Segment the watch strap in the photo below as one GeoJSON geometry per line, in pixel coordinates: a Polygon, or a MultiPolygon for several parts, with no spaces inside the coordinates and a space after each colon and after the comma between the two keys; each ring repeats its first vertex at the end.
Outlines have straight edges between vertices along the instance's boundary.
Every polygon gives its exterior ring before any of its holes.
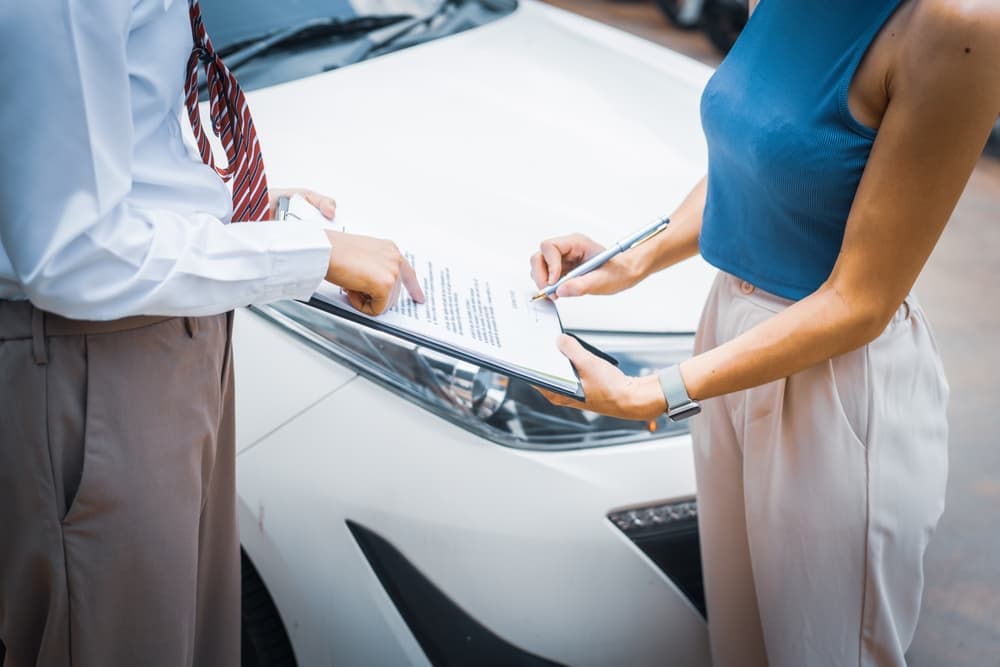
{"type": "Polygon", "coordinates": [[[659,373],[659,379],[662,391],[667,404],[667,416],[674,421],[685,419],[700,413],[701,409],[697,401],[692,400],[689,395],[680,372],[679,365],[675,364],[663,369],[659,373]]]}

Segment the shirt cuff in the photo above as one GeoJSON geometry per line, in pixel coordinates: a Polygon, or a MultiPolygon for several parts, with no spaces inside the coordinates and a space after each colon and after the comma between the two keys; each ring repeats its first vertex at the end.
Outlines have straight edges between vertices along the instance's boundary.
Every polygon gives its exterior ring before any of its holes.
{"type": "Polygon", "coordinates": [[[270,274],[261,282],[259,292],[254,295],[253,303],[263,303],[283,299],[308,299],[321,285],[328,271],[331,245],[325,230],[327,224],[316,221],[267,221],[269,222],[232,223],[232,231],[252,242],[254,246],[264,248],[270,260],[270,274]]]}

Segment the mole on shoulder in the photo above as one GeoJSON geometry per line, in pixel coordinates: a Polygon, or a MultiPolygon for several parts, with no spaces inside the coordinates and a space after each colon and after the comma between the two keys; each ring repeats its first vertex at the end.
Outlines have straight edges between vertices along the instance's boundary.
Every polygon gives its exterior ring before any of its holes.
{"type": "Polygon", "coordinates": [[[966,55],[967,54],[971,53],[971,49],[970,47],[966,47],[964,51],[965,51],[966,55]]]}

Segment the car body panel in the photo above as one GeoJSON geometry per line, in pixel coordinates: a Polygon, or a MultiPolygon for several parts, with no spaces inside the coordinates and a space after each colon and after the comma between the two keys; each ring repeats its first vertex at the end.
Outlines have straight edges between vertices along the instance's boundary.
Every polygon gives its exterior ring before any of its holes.
{"type": "Polygon", "coordinates": [[[605,518],[610,509],[665,499],[665,489],[687,498],[693,494],[689,437],[615,448],[553,453],[514,451],[477,438],[361,377],[310,408],[296,420],[240,455],[238,477],[243,544],[254,538],[270,542],[273,563],[254,562],[265,577],[272,569],[296,571],[291,588],[277,587],[272,591],[298,653],[300,664],[395,664],[412,640],[371,570],[366,569],[345,522],[348,518],[386,536],[424,574],[475,619],[523,650],[569,665],[659,664],[666,648],[655,638],[665,634],[685,639],[669,649],[680,665],[704,664],[708,644],[703,619],[663,575],[605,518]],[[365,642],[335,642],[334,637],[364,635],[365,642]]]}
{"type": "Polygon", "coordinates": [[[242,451],[299,414],[307,407],[335,391],[356,376],[354,372],[341,365],[329,363],[329,359],[309,346],[291,343],[287,332],[270,322],[242,310],[237,312],[234,327],[240,334],[234,339],[234,355],[238,360],[238,390],[236,394],[236,411],[238,415],[239,437],[238,451],[242,451]]]}

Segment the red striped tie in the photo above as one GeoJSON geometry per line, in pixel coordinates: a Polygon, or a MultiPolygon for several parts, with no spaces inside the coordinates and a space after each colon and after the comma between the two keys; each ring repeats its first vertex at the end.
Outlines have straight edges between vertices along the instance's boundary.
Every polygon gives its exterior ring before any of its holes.
{"type": "Polygon", "coordinates": [[[232,179],[233,221],[252,221],[269,219],[268,189],[263,160],[250,111],[244,95],[235,78],[216,54],[203,23],[198,0],[189,0],[189,10],[194,45],[188,63],[186,86],[186,102],[191,126],[203,161],[214,169],[227,182],[232,179]],[[198,105],[198,66],[200,62],[206,73],[210,102],[210,114],[215,135],[220,138],[227,157],[227,167],[221,168],[216,165],[210,142],[202,126],[198,105]]]}

